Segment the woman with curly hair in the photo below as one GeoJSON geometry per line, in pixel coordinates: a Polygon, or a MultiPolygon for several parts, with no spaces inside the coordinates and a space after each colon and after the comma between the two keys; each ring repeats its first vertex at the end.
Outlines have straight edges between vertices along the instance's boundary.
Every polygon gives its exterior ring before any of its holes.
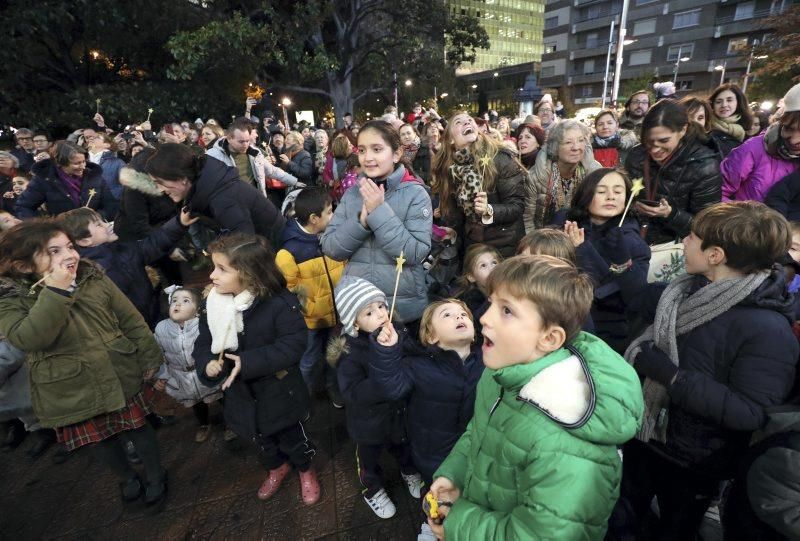
{"type": "Polygon", "coordinates": [[[456,229],[464,240],[465,248],[471,244],[482,243],[495,247],[505,257],[513,255],[517,244],[524,234],[521,218],[525,204],[525,182],[526,172],[513,151],[479,131],[474,119],[467,112],[458,112],[450,121],[444,134],[440,151],[435,154],[432,165],[432,190],[439,199],[438,213],[444,224],[456,229]]]}

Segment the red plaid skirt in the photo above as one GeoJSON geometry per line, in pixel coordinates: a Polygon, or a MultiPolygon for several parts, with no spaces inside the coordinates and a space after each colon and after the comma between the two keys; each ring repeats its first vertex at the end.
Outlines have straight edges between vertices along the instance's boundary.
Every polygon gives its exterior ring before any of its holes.
{"type": "Polygon", "coordinates": [[[88,420],[55,429],[58,442],[63,443],[69,451],[88,444],[99,442],[121,432],[141,428],[146,422],[146,416],[151,412],[151,404],[154,393],[152,386],[145,385],[142,390],[131,398],[122,409],[112,412],[101,414],[88,420]]]}

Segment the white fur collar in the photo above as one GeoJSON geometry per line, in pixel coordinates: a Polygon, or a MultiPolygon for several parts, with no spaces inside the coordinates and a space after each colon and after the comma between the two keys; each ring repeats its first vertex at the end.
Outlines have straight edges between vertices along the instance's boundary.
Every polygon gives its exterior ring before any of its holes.
{"type": "Polygon", "coordinates": [[[217,292],[216,288],[212,288],[206,300],[207,318],[208,325],[212,338],[211,353],[218,353],[225,351],[236,351],[238,347],[238,334],[243,331],[243,319],[242,312],[248,309],[252,304],[254,300],[253,294],[246,290],[235,296],[231,294],[221,294],[217,292]]]}
{"type": "Polygon", "coordinates": [[[578,425],[587,415],[592,407],[593,390],[582,363],[575,354],[566,359],[544,369],[533,377],[520,391],[519,397],[537,407],[554,420],[566,426],[578,425]]]}

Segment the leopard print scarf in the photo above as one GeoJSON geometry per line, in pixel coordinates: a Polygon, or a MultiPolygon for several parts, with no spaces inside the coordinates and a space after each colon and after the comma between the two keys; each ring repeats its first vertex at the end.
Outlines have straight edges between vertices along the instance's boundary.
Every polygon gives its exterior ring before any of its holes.
{"type": "Polygon", "coordinates": [[[474,200],[477,194],[481,191],[482,179],[475,167],[474,158],[467,148],[455,151],[453,158],[455,163],[450,166],[450,172],[455,184],[457,202],[467,218],[476,220],[480,218],[476,213],[474,209],[474,200]]]}

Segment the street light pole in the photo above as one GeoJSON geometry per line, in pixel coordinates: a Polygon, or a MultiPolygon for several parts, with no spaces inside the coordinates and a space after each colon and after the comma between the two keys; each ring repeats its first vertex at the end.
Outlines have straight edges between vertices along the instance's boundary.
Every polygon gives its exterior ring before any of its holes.
{"type": "Polygon", "coordinates": [[[724,60],[720,70],[721,72],[720,81],[720,85],[724,84],[726,70],[727,60],[724,60]]]}
{"type": "Polygon", "coordinates": [[[623,0],[622,10],[620,15],[619,32],[617,42],[614,77],[612,90],[611,103],[613,107],[617,107],[618,95],[622,71],[624,43],[626,35],[626,24],[628,11],[630,0],[623,0]]]}
{"type": "Polygon", "coordinates": [[[679,70],[679,66],[681,61],[682,45],[680,45],[679,48],[677,57],[674,69],[674,75],[673,84],[677,85],[677,79],[679,70]]]}
{"type": "Polygon", "coordinates": [[[754,38],[746,69],[746,73],[744,79],[742,87],[742,93],[746,93],[748,83],[754,54],[755,47],[759,45],[759,40],[754,38]]]}
{"type": "Polygon", "coordinates": [[[398,105],[398,89],[397,74],[395,70],[393,73],[393,82],[394,106],[399,112],[398,105]]]}
{"type": "Polygon", "coordinates": [[[609,74],[611,55],[614,34],[615,24],[615,20],[612,20],[610,30],[609,37],[609,41],[607,49],[607,55],[603,87],[603,91],[601,104],[601,108],[604,109],[606,104],[609,74]]]}

